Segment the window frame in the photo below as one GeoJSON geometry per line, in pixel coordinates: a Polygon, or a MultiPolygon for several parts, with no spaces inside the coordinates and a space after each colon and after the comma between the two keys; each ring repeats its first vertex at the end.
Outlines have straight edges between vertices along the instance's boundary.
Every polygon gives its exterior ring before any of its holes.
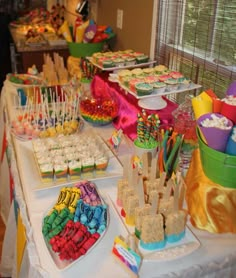
{"type": "MultiPolygon", "coordinates": [[[[158,56],[158,60],[157,58],[159,64],[166,64],[169,66],[171,59],[174,55],[182,57],[191,61],[196,64],[203,65],[205,69],[210,71],[214,71],[230,79],[235,80],[236,78],[236,65],[232,66],[226,66],[219,63],[216,63],[213,57],[212,52],[214,49],[215,28],[213,27],[213,31],[210,40],[211,46],[210,48],[211,52],[202,54],[197,50],[191,51],[190,47],[182,47],[183,31],[185,11],[186,0],[178,0],[173,3],[169,0],[160,0],[158,7],[158,18],[156,32],[157,32],[156,41],[156,53],[158,56]],[[173,34],[174,41],[166,41],[162,39],[165,37],[164,31],[169,35],[173,34]],[[172,10],[174,10],[176,16],[169,19],[169,14],[170,16],[172,10]]],[[[211,24],[217,24],[215,21],[217,14],[218,1],[215,0],[215,12],[211,24]]],[[[194,80],[197,81],[197,75],[194,80]]]]}

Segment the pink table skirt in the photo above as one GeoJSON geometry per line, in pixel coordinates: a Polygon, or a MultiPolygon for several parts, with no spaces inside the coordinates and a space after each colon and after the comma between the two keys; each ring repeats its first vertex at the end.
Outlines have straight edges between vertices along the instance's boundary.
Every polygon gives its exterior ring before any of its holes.
{"type": "MultiPolygon", "coordinates": [[[[137,114],[141,112],[142,108],[138,106],[138,100],[132,95],[128,93],[120,87],[118,83],[110,82],[108,79],[108,73],[102,73],[95,76],[92,82],[91,87],[92,93],[94,97],[109,97],[117,100],[119,107],[119,112],[117,117],[113,120],[113,125],[117,130],[122,129],[124,134],[126,134],[131,140],[135,139],[137,135],[136,131],[137,127],[137,114]]],[[[164,109],[158,110],[145,110],[147,114],[157,113],[162,123],[173,123],[173,119],[172,112],[176,109],[178,105],[163,97],[167,103],[167,105],[164,109]]]]}

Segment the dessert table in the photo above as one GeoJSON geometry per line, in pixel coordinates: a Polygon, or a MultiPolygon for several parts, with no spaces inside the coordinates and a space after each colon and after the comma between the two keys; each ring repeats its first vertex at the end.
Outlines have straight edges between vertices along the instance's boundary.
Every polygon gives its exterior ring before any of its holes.
{"type": "MultiPolygon", "coordinates": [[[[112,205],[109,196],[116,196],[117,181],[122,175],[122,169],[116,177],[99,179],[95,182],[102,196],[109,206],[109,223],[107,232],[97,246],[86,256],[72,265],[62,270],[58,268],[47,250],[41,230],[44,215],[56,200],[60,186],[52,186],[45,189],[37,190],[38,184],[38,179],[32,155],[32,146],[31,141],[20,141],[11,134],[9,122],[12,116],[14,87],[6,80],[1,94],[0,113],[0,122],[1,126],[0,133],[1,150],[0,189],[1,214],[6,224],[6,232],[4,240],[1,265],[0,269],[1,277],[51,277],[55,278],[72,277],[131,277],[113,257],[111,253],[113,243],[115,236],[120,235],[127,236],[127,230],[112,205]],[[19,241],[25,237],[25,246],[21,246],[19,241]],[[23,228],[20,224],[20,219],[22,220],[23,228]]],[[[157,260],[144,260],[141,266],[139,277],[213,277],[236,277],[236,235],[228,233],[214,234],[196,229],[188,221],[188,226],[200,243],[200,247],[192,253],[185,256],[183,252],[181,256],[172,259],[167,256],[157,260]]],[[[121,128],[125,123],[124,119],[128,120],[128,113],[124,118],[120,117],[114,124],[95,128],[96,132],[102,135],[103,139],[108,139],[115,127],[121,128]]],[[[126,155],[133,152],[132,145],[123,140],[118,151],[118,158],[122,162],[126,155]]],[[[118,91],[117,87],[111,86],[110,89],[118,91]]],[[[168,119],[171,108],[166,115],[168,119]]],[[[126,103],[131,106],[135,104],[126,103]]],[[[123,94],[122,98],[127,97],[123,94]]]]}

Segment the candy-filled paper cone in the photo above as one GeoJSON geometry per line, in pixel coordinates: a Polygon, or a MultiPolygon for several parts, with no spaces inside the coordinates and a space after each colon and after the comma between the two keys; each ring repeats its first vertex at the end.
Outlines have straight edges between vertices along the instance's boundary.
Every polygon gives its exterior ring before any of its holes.
{"type": "Polygon", "coordinates": [[[192,104],[194,112],[195,118],[197,119],[202,115],[212,112],[212,101],[207,100],[200,97],[196,97],[192,99],[192,104]]]}
{"type": "Polygon", "coordinates": [[[220,114],[214,113],[210,113],[203,115],[197,120],[197,124],[199,129],[204,137],[207,145],[212,148],[221,152],[224,152],[226,147],[227,142],[232,129],[233,124],[232,121],[231,121],[220,114]],[[221,127],[219,124],[219,120],[217,124],[216,117],[221,120],[225,122],[224,128],[221,121],[221,127]],[[208,118],[211,122],[212,120],[211,125],[206,126],[205,122],[208,118]],[[212,124],[213,120],[216,123],[214,127],[212,124]]]}
{"type": "Polygon", "coordinates": [[[203,91],[198,97],[199,97],[204,100],[212,102],[212,98],[207,92],[203,91]]]}
{"type": "Polygon", "coordinates": [[[236,105],[232,105],[228,103],[224,102],[223,102],[221,110],[221,114],[228,118],[229,119],[235,124],[236,124],[236,105]]]}
{"type": "Polygon", "coordinates": [[[219,98],[214,98],[213,101],[213,112],[216,113],[220,113],[222,108],[223,103],[222,100],[218,99],[219,98]]]}
{"type": "Polygon", "coordinates": [[[70,31],[69,26],[67,21],[64,21],[64,22],[59,29],[58,32],[59,35],[63,35],[66,40],[66,41],[71,42],[72,42],[71,32],[70,31]]]}
{"type": "Polygon", "coordinates": [[[225,151],[227,154],[234,155],[236,156],[236,126],[234,126],[228,140],[226,147],[226,151],[225,151]]]}
{"type": "Polygon", "coordinates": [[[229,96],[231,95],[236,96],[236,80],[232,82],[228,88],[226,92],[226,95],[229,96]]]}

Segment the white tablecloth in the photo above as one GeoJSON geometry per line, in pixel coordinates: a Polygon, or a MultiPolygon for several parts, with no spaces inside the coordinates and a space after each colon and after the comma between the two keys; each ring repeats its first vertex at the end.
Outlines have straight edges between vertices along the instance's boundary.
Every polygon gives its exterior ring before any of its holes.
{"type": "MultiPolygon", "coordinates": [[[[46,247],[41,231],[41,225],[43,217],[48,210],[56,200],[59,192],[60,187],[55,187],[45,190],[34,190],[38,185],[38,174],[35,167],[32,152],[32,146],[30,141],[25,142],[15,139],[12,142],[8,132],[8,138],[10,145],[13,150],[11,156],[11,169],[14,174],[15,192],[15,198],[18,203],[26,230],[27,238],[27,242],[20,273],[18,277],[50,277],[54,278],[77,277],[103,277],[129,277],[128,273],[116,262],[111,254],[112,245],[115,236],[120,235],[126,236],[127,232],[118,215],[114,209],[109,208],[110,216],[110,221],[107,232],[97,246],[84,258],[76,262],[71,266],[63,270],[59,270],[50,255],[46,247]]],[[[140,277],[189,277],[236,277],[236,235],[230,234],[210,234],[206,232],[195,229],[189,224],[190,228],[202,245],[196,250],[187,256],[182,256],[173,260],[166,259],[151,261],[144,261],[140,270],[140,277]]],[[[6,161],[1,164],[0,181],[1,213],[6,221],[7,227],[3,248],[1,267],[1,275],[7,276],[17,277],[15,250],[16,245],[15,241],[17,226],[15,221],[14,206],[9,200],[9,182],[6,178],[5,171],[7,167],[6,161]]],[[[96,184],[105,200],[111,205],[109,197],[116,195],[116,186],[118,177],[114,178],[97,180],[96,184]]],[[[8,113],[11,115],[13,108],[12,96],[15,88],[6,83],[2,92],[1,99],[1,113],[0,118],[2,122],[3,109],[7,107],[8,113]]],[[[119,152],[119,156],[121,161],[127,153],[131,153],[132,149],[123,140],[119,152]]],[[[107,126],[102,128],[98,128],[98,132],[101,132],[104,138],[108,138],[112,130],[112,126],[107,126]]]]}

